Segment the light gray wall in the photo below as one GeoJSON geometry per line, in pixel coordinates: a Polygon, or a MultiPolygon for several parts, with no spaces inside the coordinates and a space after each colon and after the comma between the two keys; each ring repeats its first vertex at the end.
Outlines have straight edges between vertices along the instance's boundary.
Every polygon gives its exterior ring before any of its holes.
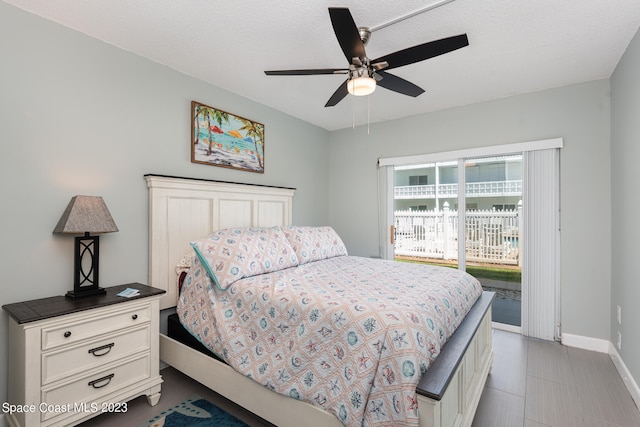
{"type": "Polygon", "coordinates": [[[350,254],[367,256],[378,255],[378,217],[377,158],[412,155],[560,137],[565,140],[561,154],[561,317],[563,332],[606,340],[610,339],[611,245],[610,113],[609,80],[600,80],[592,82],[528,94],[400,119],[372,125],[368,136],[365,127],[332,132],[330,140],[330,222],[343,238],[350,254]]]}
{"type": "Polygon", "coordinates": [[[616,343],[618,330],[622,335],[622,348],[619,352],[636,381],[640,381],[640,333],[638,329],[640,322],[640,280],[637,267],[638,245],[640,241],[640,191],[638,187],[638,161],[640,157],[640,33],[637,33],[617,67],[611,79],[612,107],[612,180],[611,184],[612,202],[612,285],[611,312],[611,342],[616,343]],[[618,325],[616,317],[617,304],[622,308],[622,324],[618,325]]]}
{"type": "MultiPolygon", "coordinates": [[[[62,294],[72,287],[73,238],[52,235],[52,231],[71,197],[77,194],[103,195],[120,231],[101,237],[100,282],[106,286],[137,281],[146,283],[148,275],[147,190],[143,174],[151,173],[294,187],[298,189],[294,198],[294,223],[320,225],[328,223],[328,185],[325,179],[328,167],[328,132],[324,130],[132,54],[26,13],[0,1],[0,273],[0,304],[62,294]],[[190,103],[192,99],[261,122],[265,125],[266,173],[258,174],[190,163],[190,103]]],[[[0,311],[0,403],[7,400],[7,314],[0,311]]]]}
{"type": "MultiPolygon", "coordinates": [[[[564,332],[615,341],[615,304],[623,306],[623,357],[637,380],[640,376],[640,342],[633,328],[640,319],[637,303],[640,290],[631,267],[634,242],[640,241],[639,227],[632,215],[640,206],[633,165],[638,156],[640,96],[637,83],[640,49],[637,35],[611,81],[614,95],[612,144],[609,79],[514,97],[371,125],[370,136],[364,126],[330,133],[233,94],[0,3],[0,238],[1,304],[65,293],[72,281],[72,239],[50,234],[70,198],[77,193],[103,195],[121,231],[103,236],[101,248],[101,280],[104,285],[147,280],[147,193],[142,174],[154,173],[298,187],[294,200],[295,224],[331,224],[339,231],[353,255],[378,255],[376,159],[559,137],[565,138],[561,161],[562,244],[561,259],[562,324],[564,332]],[[197,100],[266,124],[266,173],[262,175],[194,164],[189,160],[189,101],[197,100]]],[[[0,315],[0,401],[6,401],[7,317],[3,311],[0,315]]]]}

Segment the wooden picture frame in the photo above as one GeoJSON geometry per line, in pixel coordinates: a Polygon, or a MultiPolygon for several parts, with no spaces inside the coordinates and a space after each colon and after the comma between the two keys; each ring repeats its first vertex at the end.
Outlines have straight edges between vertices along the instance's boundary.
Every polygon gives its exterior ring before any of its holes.
{"type": "Polygon", "coordinates": [[[264,173],[264,124],[238,116],[192,100],[191,105],[191,162],[259,173],[264,173]]]}

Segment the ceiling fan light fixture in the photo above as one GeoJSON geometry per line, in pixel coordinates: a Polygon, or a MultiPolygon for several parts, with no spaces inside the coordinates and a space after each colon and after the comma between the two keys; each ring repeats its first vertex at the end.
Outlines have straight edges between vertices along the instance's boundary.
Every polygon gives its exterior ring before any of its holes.
{"type": "Polygon", "coordinates": [[[348,92],[352,95],[359,96],[365,96],[373,93],[376,87],[376,81],[374,78],[366,76],[359,77],[354,77],[349,80],[347,84],[347,88],[348,92]]]}

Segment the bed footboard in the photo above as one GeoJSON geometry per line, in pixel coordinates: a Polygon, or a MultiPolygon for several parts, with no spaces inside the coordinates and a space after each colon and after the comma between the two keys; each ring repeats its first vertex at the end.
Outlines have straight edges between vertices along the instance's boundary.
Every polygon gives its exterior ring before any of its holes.
{"type": "Polygon", "coordinates": [[[418,404],[421,427],[423,419],[433,420],[433,427],[471,427],[482,392],[493,361],[491,305],[494,298],[494,292],[484,292],[428,371],[422,379],[418,388],[418,404]]]}

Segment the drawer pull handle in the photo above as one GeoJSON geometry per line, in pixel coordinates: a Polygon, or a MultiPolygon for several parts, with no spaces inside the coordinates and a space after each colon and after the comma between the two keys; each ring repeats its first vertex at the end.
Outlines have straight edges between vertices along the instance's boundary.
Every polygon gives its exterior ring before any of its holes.
{"type": "Polygon", "coordinates": [[[97,389],[100,388],[107,386],[111,381],[114,376],[114,374],[113,373],[104,377],[94,380],[91,381],[87,384],[90,386],[97,389]],[[105,383],[101,385],[96,385],[98,384],[105,381],[107,381],[105,383]]]}
{"type": "Polygon", "coordinates": [[[103,356],[109,353],[113,347],[114,347],[115,343],[110,343],[99,347],[88,350],[88,353],[90,353],[97,357],[102,356],[103,356]],[[104,350],[106,350],[105,352],[99,353],[100,352],[104,350]]]}
{"type": "Polygon", "coordinates": [[[132,317],[133,320],[135,320],[139,317],[138,316],[137,314],[133,314],[132,317]]]}
{"type": "Polygon", "coordinates": [[[71,336],[71,332],[69,331],[65,331],[64,334],[63,334],[65,338],[67,338],[71,336]]]}

